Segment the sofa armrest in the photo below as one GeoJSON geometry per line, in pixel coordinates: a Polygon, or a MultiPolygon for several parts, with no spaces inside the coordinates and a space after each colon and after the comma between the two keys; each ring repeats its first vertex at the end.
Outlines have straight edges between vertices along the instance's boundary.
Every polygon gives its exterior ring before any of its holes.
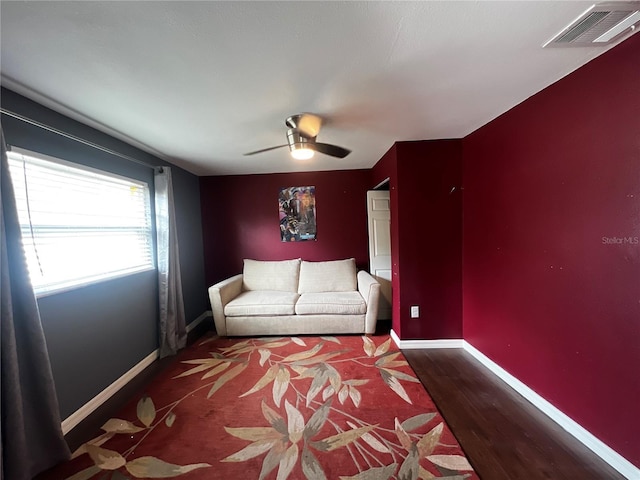
{"type": "Polygon", "coordinates": [[[380,285],[376,279],[366,271],[360,270],[357,275],[358,290],[366,302],[367,308],[365,319],[365,334],[371,334],[375,333],[376,328],[379,304],[380,285]]]}
{"type": "Polygon", "coordinates": [[[242,292],[243,277],[242,273],[234,276],[215,284],[208,289],[216,331],[219,336],[227,336],[226,322],[226,318],[224,314],[224,309],[227,303],[228,303],[242,292]]]}

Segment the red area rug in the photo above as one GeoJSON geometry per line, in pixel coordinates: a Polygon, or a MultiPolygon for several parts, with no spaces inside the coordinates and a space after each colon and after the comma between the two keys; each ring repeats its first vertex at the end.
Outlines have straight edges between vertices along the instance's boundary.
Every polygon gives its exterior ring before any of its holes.
{"type": "Polygon", "coordinates": [[[48,472],[43,478],[119,480],[136,478],[225,479],[354,479],[365,480],[445,478],[449,480],[478,479],[457,442],[403,356],[388,336],[365,337],[344,336],[340,337],[294,337],[242,339],[206,338],[183,351],[172,365],[153,382],[145,396],[134,400],[117,417],[105,423],[102,434],[81,447],[70,461],[48,472]]]}

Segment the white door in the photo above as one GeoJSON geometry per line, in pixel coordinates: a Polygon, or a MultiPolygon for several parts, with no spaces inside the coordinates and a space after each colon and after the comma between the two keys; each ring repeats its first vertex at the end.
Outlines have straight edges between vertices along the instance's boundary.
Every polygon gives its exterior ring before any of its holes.
{"type": "Polygon", "coordinates": [[[390,218],[390,198],[389,191],[374,190],[367,192],[369,243],[370,273],[381,283],[381,292],[378,319],[391,319],[391,304],[392,300],[391,291],[392,270],[391,265],[391,241],[390,218]]]}

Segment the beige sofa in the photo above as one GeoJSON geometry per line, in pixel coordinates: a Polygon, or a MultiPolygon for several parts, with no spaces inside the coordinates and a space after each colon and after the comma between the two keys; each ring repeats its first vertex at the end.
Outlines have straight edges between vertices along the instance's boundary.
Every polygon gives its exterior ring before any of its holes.
{"type": "Polygon", "coordinates": [[[324,334],[374,334],[376,326],[380,285],[371,275],[364,271],[356,272],[355,259],[321,262],[309,262],[298,259],[279,261],[261,261],[245,259],[243,273],[220,282],[208,289],[217,335],[225,336],[324,334]]]}

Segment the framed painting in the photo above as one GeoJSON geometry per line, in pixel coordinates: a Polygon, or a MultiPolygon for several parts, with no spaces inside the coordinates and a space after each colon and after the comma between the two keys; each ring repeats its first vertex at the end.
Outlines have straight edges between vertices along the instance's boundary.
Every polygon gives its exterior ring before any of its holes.
{"type": "Polygon", "coordinates": [[[301,186],[299,187],[285,187],[280,189],[278,198],[280,234],[282,242],[288,242],[309,241],[316,240],[316,221],[315,186],[301,186]]]}

